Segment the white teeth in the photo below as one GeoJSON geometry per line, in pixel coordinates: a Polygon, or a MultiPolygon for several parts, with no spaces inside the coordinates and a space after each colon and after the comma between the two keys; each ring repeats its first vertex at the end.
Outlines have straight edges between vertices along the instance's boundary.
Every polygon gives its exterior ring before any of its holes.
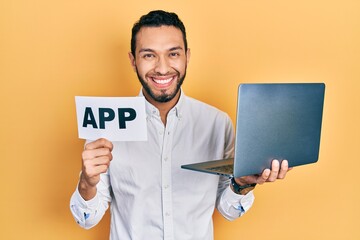
{"type": "Polygon", "coordinates": [[[169,83],[172,79],[172,78],[167,79],[163,79],[161,80],[153,78],[154,81],[158,84],[165,84],[169,83]]]}

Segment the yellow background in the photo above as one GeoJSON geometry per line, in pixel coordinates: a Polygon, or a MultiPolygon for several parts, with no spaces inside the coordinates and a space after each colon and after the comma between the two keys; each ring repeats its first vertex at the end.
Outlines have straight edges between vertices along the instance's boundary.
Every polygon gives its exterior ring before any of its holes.
{"type": "Polygon", "coordinates": [[[235,122],[236,94],[237,84],[245,82],[326,82],[326,93],[320,158],[318,163],[296,168],[288,175],[287,180],[257,187],[255,205],[244,217],[233,222],[226,221],[216,212],[214,216],[216,240],[250,239],[360,239],[359,219],[360,211],[359,163],[360,85],[360,0],[304,0],[300,1],[278,0],[233,0],[211,1],[169,0],[100,1],[86,0],[0,0],[0,145],[1,149],[0,192],[0,239],[8,240],[19,239],[55,240],[74,239],[95,240],[108,239],[109,214],[95,229],[87,231],[79,228],[73,220],[68,207],[70,197],[75,187],[81,165],[80,156],[84,141],[77,139],[77,132],[74,95],[121,96],[138,95],[140,85],[128,62],[127,53],[130,47],[130,29],[139,16],[153,9],[163,9],[177,12],[187,26],[189,46],[192,54],[184,89],[187,94],[211,104],[227,112],[235,122]]]}

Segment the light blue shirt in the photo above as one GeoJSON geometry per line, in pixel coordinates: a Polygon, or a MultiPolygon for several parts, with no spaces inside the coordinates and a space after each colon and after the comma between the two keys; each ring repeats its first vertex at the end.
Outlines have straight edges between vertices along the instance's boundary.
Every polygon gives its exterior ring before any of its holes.
{"type": "Polygon", "coordinates": [[[183,240],[213,240],[213,228],[212,217],[215,206],[226,219],[233,220],[244,214],[251,206],[254,200],[254,196],[251,192],[244,196],[235,194],[229,186],[229,179],[219,176],[182,169],[180,165],[224,158],[233,157],[234,143],[234,133],[231,121],[228,115],[211,106],[186,96],[182,93],[180,99],[174,108],[168,113],[166,126],[162,123],[158,109],[146,101],[148,141],[144,142],[113,142],[113,158],[107,173],[101,175],[101,179],[97,187],[97,195],[89,201],[85,201],[76,189],[70,201],[70,209],[76,221],[81,227],[90,228],[96,225],[102,218],[110,203],[111,217],[110,240],[142,240],[146,239],[183,240]]]}

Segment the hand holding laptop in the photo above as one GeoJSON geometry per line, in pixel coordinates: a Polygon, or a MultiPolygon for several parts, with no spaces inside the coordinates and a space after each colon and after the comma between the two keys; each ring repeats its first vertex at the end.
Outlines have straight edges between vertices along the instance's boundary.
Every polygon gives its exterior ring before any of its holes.
{"type": "Polygon", "coordinates": [[[262,184],[266,182],[273,182],[277,180],[275,179],[284,179],[288,171],[289,171],[293,168],[288,168],[288,162],[287,160],[283,160],[280,165],[279,161],[275,159],[275,160],[272,161],[272,167],[270,171],[270,169],[266,169],[263,171],[261,175],[253,175],[236,178],[235,177],[236,181],[239,185],[251,184],[253,183],[262,184]]]}
{"type": "MultiPolygon", "coordinates": [[[[266,182],[273,182],[277,180],[278,179],[284,179],[286,176],[287,172],[291,170],[293,168],[289,168],[287,160],[283,160],[281,163],[277,160],[276,159],[272,161],[271,166],[271,171],[270,169],[266,169],[262,172],[261,176],[260,174],[245,176],[237,178],[235,178],[236,184],[237,184],[242,187],[245,186],[249,186],[242,189],[239,193],[243,195],[250,191],[254,189],[256,183],[257,184],[263,184],[266,182]]],[[[231,185],[232,186],[232,190],[234,191],[234,187],[231,185]]]]}

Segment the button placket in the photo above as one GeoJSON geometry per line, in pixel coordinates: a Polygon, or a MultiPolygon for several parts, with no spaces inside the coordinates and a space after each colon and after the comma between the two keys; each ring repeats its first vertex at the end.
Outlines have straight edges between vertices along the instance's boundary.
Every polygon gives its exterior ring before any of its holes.
{"type": "Polygon", "coordinates": [[[163,137],[164,141],[163,143],[162,160],[162,192],[163,208],[164,230],[164,239],[170,240],[174,238],[173,233],[173,227],[172,204],[172,199],[171,176],[171,162],[172,140],[172,136],[171,132],[173,132],[175,118],[173,113],[168,115],[167,124],[164,133],[163,137]]]}

